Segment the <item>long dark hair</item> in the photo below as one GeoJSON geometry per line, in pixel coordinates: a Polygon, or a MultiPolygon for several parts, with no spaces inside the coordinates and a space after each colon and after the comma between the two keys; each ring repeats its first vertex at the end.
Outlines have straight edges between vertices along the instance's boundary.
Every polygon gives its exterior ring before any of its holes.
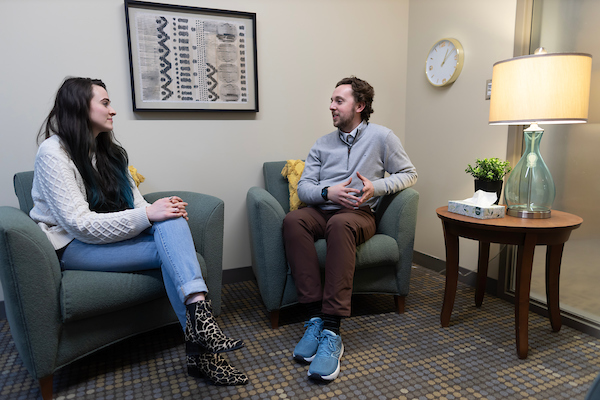
{"type": "Polygon", "coordinates": [[[93,84],[106,89],[105,84],[100,80],[94,79],[73,77],[65,80],[56,95],[54,106],[44,122],[38,134],[38,143],[54,135],[59,136],[64,147],[82,176],[85,184],[87,199],[91,210],[98,212],[110,212],[119,211],[133,207],[133,196],[128,168],[128,156],[124,148],[117,143],[112,132],[101,132],[95,139],[92,132],[92,124],[89,117],[90,111],[90,102],[93,97],[93,84]]]}

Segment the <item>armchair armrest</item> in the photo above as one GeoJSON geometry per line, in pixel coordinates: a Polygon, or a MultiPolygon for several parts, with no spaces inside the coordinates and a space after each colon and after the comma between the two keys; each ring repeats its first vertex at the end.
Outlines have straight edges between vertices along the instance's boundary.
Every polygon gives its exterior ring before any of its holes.
{"type": "Polygon", "coordinates": [[[412,263],[418,204],[419,197],[419,193],[410,187],[392,195],[385,196],[380,204],[376,214],[377,220],[378,233],[382,233],[392,237],[397,241],[399,252],[399,262],[396,268],[397,281],[398,285],[398,292],[405,295],[408,294],[409,288],[410,274],[412,263]]]}
{"type": "Polygon", "coordinates": [[[56,252],[42,231],[28,215],[16,208],[4,206],[0,208],[0,280],[4,291],[6,312],[16,346],[26,367],[36,380],[54,372],[61,325],[59,292],[61,279],[61,270],[56,252]]]}
{"type": "Polygon", "coordinates": [[[178,196],[188,203],[186,209],[188,213],[189,225],[196,250],[203,257],[207,267],[207,274],[204,278],[209,288],[214,288],[210,294],[213,304],[213,311],[216,315],[220,315],[221,301],[222,273],[223,241],[224,217],[224,202],[216,197],[200,193],[185,191],[166,191],[150,193],[145,195],[146,200],[151,203],[162,197],[178,196]]]}
{"type": "Polygon", "coordinates": [[[268,311],[279,309],[281,304],[287,275],[287,262],[284,249],[282,230],[283,220],[286,214],[281,205],[269,192],[262,188],[253,187],[248,190],[246,202],[249,221],[252,253],[252,267],[258,283],[262,298],[268,311]]]}

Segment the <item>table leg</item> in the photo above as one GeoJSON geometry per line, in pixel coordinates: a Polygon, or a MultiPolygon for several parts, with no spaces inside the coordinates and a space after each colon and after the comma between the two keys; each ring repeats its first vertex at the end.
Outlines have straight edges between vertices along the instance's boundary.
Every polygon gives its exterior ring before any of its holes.
{"type": "Polygon", "coordinates": [[[441,316],[441,323],[442,327],[448,327],[450,320],[456,293],[458,278],[459,248],[459,236],[449,233],[445,222],[443,222],[446,251],[446,277],[444,297],[441,316]]]}
{"type": "Polygon", "coordinates": [[[518,357],[522,359],[527,358],[528,348],[528,323],[529,299],[531,280],[533,259],[536,241],[537,241],[536,235],[532,234],[526,234],[524,244],[518,247],[518,255],[516,277],[515,319],[516,341],[518,357]]]}
{"type": "Polygon", "coordinates": [[[488,269],[489,257],[490,243],[483,242],[479,242],[479,248],[477,278],[477,284],[475,296],[475,303],[477,308],[481,307],[484,296],[486,285],[487,273],[488,269]]]}
{"type": "Polygon", "coordinates": [[[558,332],[561,328],[561,322],[559,300],[559,285],[561,261],[564,247],[564,243],[559,245],[547,246],[546,261],[546,294],[550,320],[553,331],[558,332]]]}

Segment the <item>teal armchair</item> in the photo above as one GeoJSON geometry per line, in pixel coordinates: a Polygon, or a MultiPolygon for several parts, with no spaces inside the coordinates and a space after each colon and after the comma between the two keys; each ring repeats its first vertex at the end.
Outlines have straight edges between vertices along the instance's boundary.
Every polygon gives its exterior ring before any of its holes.
{"type": "MultiPolygon", "coordinates": [[[[364,294],[389,294],[394,296],[397,313],[404,313],[405,299],[409,292],[409,287],[419,194],[412,187],[384,197],[376,210],[377,231],[375,236],[357,248],[353,292],[364,294]]],[[[282,234],[282,225],[284,217],[289,211],[289,198],[288,181],[281,174],[285,161],[263,163],[263,170],[265,188],[253,187],[249,189],[246,200],[249,221],[252,255],[252,266],[258,285],[262,299],[270,315],[272,329],[278,328],[279,310],[297,303],[296,288],[286,258],[282,234]]],[[[326,242],[323,238],[315,242],[321,268],[325,267],[326,242]]]]}
{"type": "MultiPolygon", "coordinates": [[[[159,270],[151,270],[134,273],[122,273],[61,270],[56,253],[46,236],[28,214],[33,205],[31,194],[33,171],[16,173],[14,177],[15,192],[19,200],[20,209],[6,206],[0,207],[0,279],[3,288],[6,313],[14,342],[25,367],[40,384],[43,399],[47,400],[52,398],[54,372],[72,362],[111,344],[132,336],[164,326],[179,323],[169,303],[159,270]]],[[[212,196],[192,192],[175,191],[149,194],[144,197],[150,202],[165,196],[176,195],[188,202],[189,224],[204,277],[207,283],[215,314],[220,314],[221,300],[224,205],[222,200],[212,196]]]]}

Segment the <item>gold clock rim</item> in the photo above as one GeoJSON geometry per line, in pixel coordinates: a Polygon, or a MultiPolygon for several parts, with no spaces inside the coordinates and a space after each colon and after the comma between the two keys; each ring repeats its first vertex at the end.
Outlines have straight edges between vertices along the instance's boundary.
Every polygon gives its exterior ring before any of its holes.
{"type": "Polygon", "coordinates": [[[462,71],[463,66],[464,62],[464,52],[462,44],[456,39],[447,37],[438,40],[433,44],[427,54],[425,65],[425,72],[427,81],[432,85],[436,87],[448,86],[456,80],[462,71]],[[441,42],[447,40],[454,45],[457,50],[458,59],[456,68],[453,74],[447,82],[440,84],[433,83],[429,78],[427,74],[427,61],[432,50],[441,42]]]}

